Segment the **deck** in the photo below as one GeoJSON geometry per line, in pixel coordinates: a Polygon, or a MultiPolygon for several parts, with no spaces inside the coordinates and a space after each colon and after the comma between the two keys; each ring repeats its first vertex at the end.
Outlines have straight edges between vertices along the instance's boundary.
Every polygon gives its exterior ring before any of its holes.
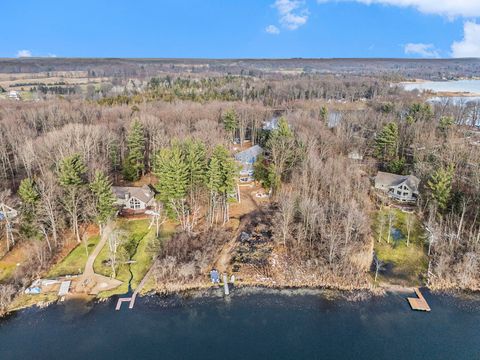
{"type": "Polygon", "coordinates": [[[407,299],[412,309],[412,310],[419,311],[423,311],[430,312],[431,310],[427,302],[418,288],[414,289],[416,296],[417,294],[417,298],[409,297],[407,299]]]}

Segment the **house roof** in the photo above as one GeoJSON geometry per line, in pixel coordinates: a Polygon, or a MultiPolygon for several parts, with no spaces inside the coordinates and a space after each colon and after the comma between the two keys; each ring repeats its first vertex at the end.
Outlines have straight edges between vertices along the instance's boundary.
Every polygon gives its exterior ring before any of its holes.
{"type": "Polygon", "coordinates": [[[375,178],[375,182],[376,186],[382,186],[386,187],[397,186],[404,183],[414,192],[418,192],[420,181],[418,178],[413,175],[409,175],[407,176],[403,175],[399,175],[385,172],[378,172],[375,178]]]}
{"type": "Polygon", "coordinates": [[[258,156],[263,153],[263,149],[258,145],[254,145],[246,150],[240,152],[236,154],[235,153],[235,158],[237,161],[246,162],[254,162],[251,160],[253,160],[258,156]]]}
{"type": "Polygon", "coordinates": [[[271,131],[277,129],[278,127],[278,119],[277,117],[273,117],[273,118],[269,120],[264,122],[262,129],[267,131],[271,131]]]}
{"type": "Polygon", "coordinates": [[[147,203],[152,200],[155,194],[149,186],[145,185],[142,187],[121,187],[113,186],[112,189],[113,192],[118,199],[125,199],[127,194],[129,198],[133,197],[145,203],[147,203]]]}

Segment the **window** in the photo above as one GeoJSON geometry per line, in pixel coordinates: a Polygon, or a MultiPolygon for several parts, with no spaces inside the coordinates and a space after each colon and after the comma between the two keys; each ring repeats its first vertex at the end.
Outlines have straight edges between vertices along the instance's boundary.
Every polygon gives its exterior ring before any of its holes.
{"type": "Polygon", "coordinates": [[[138,199],[134,198],[131,198],[130,201],[130,208],[136,210],[141,208],[141,203],[138,199]]]}
{"type": "Polygon", "coordinates": [[[403,196],[407,196],[410,194],[407,192],[403,192],[403,196]]]}
{"type": "Polygon", "coordinates": [[[396,194],[397,192],[397,195],[401,195],[402,194],[400,190],[397,190],[396,194]]]}

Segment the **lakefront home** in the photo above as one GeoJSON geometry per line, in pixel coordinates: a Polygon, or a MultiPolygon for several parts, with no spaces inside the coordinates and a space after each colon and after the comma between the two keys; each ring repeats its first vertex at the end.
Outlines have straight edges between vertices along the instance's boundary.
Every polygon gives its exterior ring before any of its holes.
{"type": "Polygon", "coordinates": [[[153,190],[149,186],[145,185],[142,187],[127,187],[113,186],[112,190],[117,199],[116,204],[122,207],[122,210],[126,210],[128,212],[141,213],[145,212],[148,207],[153,205],[155,194],[153,190]]]}
{"type": "Polygon", "coordinates": [[[259,145],[255,145],[247,149],[236,154],[235,155],[235,160],[241,164],[240,177],[240,182],[244,183],[253,181],[253,165],[257,159],[264,151],[259,145]]]}
{"type": "Polygon", "coordinates": [[[399,201],[406,202],[414,202],[417,200],[419,193],[419,188],[420,180],[413,175],[400,175],[384,172],[378,172],[375,178],[375,188],[383,191],[387,193],[389,197],[399,201]]]}

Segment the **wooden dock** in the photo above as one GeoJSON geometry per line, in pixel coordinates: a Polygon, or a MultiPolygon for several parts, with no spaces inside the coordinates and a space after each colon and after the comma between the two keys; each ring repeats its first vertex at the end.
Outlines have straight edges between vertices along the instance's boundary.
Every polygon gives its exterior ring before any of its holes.
{"type": "Polygon", "coordinates": [[[430,312],[431,310],[427,302],[418,288],[414,289],[416,296],[417,294],[417,298],[409,297],[407,299],[412,309],[413,310],[430,312]]]}
{"type": "Polygon", "coordinates": [[[133,293],[131,297],[119,298],[117,302],[117,304],[115,310],[119,311],[121,307],[123,302],[129,302],[129,309],[133,309],[138,293],[139,293],[145,284],[154,268],[155,262],[154,263],[145,275],[133,293]]]}
{"type": "MultiPolygon", "coordinates": [[[[122,306],[123,302],[129,302],[131,303],[132,298],[130,297],[126,298],[119,298],[117,302],[117,304],[115,310],[119,311],[121,308],[121,304],[122,306]]],[[[130,305],[129,308],[131,308],[130,305]]]]}

